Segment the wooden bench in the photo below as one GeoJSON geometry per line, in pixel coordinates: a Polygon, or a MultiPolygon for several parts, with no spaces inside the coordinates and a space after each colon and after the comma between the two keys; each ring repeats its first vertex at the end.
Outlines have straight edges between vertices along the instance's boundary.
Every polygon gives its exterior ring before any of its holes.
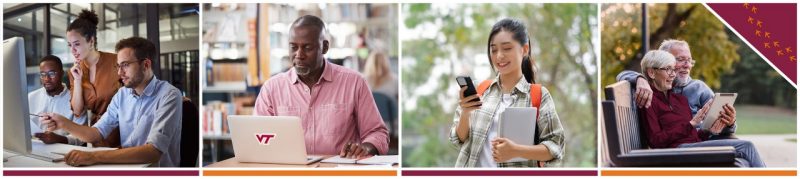
{"type": "Polygon", "coordinates": [[[601,132],[602,151],[601,156],[605,166],[622,167],[685,167],[689,166],[710,167],[735,167],[735,151],[733,147],[709,147],[687,148],[650,149],[646,143],[647,140],[640,125],[636,110],[633,104],[632,95],[632,89],[628,81],[621,81],[605,87],[606,100],[602,101],[601,132]]]}

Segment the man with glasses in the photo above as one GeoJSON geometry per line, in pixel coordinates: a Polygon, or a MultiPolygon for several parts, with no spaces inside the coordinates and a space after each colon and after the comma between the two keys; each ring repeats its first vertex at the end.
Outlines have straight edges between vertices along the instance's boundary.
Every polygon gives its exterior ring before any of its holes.
{"type": "Polygon", "coordinates": [[[91,152],[73,150],[65,155],[65,161],[68,165],[77,166],[91,165],[99,163],[149,163],[153,166],[168,167],[177,167],[179,163],[180,136],[181,126],[182,96],[180,91],[165,81],[158,80],[153,73],[152,65],[154,61],[155,46],[148,40],[138,37],[131,37],[120,41],[116,44],[118,73],[124,85],[114,96],[107,110],[96,124],[91,127],[80,125],[70,121],[60,115],[50,113],[41,118],[42,123],[48,126],[47,131],[63,129],[85,142],[96,142],[108,136],[113,128],[120,127],[121,149],[115,150],[91,152]]]}
{"type": "MultiPolygon", "coordinates": [[[[690,78],[690,72],[696,61],[692,57],[688,43],[682,40],[668,39],[661,43],[659,50],[666,51],[675,56],[676,62],[674,71],[676,75],[673,85],[672,91],[684,95],[688,100],[690,107],[693,116],[705,106],[708,105],[714,96],[714,92],[702,81],[690,78]]],[[[627,70],[620,73],[617,77],[617,81],[629,81],[632,86],[636,89],[634,99],[637,106],[646,108],[650,107],[653,92],[644,76],[636,72],[627,70]]],[[[726,104],[723,108],[722,114],[720,118],[725,127],[720,134],[710,136],[710,140],[719,139],[725,139],[734,138],[736,115],[735,109],[732,105],[726,104]]],[[[703,125],[698,125],[698,128],[703,125]]]]}
{"type": "MultiPolygon", "coordinates": [[[[29,106],[29,112],[32,114],[37,114],[49,112],[67,116],[66,118],[74,123],[83,125],[86,121],[85,115],[80,117],[74,117],[70,105],[71,93],[64,83],[61,81],[64,75],[63,65],[59,57],[48,55],[41,59],[39,64],[40,74],[40,82],[43,87],[33,91],[28,94],[29,106]]],[[[37,116],[31,115],[30,121],[31,123],[31,132],[37,138],[46,144],[59,143],[75,145],[82,145],[85,143],[73,137],[69,136],[68,132],[61,130],[51,132],[44,131],[44,127],[40,123],[37,116]]]]}

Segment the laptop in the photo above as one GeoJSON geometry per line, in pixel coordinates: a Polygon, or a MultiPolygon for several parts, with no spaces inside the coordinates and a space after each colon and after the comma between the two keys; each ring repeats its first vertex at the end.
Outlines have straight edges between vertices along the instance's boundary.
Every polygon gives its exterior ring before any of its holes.
{"type": "Polygon", "coordinates": [[[301,126],[301,121],[299,117],[291,116],[259,116],[229,115],[227,119],[231,135],[235,158],[238,162],[249,163],[295,164],[299,164],[306,165],[321,160],[323,156],[311,156],[307,155],[304,138],[304,132],[301,126]]]}
{"type": "MultiPolygon", "coordinates": [[[[500,137],[504,137],[512,141],[517,144],[524,145],[534,145],[536,124],[536,116],[538,112],[538,109],[533,107],[509,107],[503,112],[499,124],[498,133],[500,137]]],[[[504,162],[512,162],[527,161],[528,159],[517,157],[504,162]]]]}

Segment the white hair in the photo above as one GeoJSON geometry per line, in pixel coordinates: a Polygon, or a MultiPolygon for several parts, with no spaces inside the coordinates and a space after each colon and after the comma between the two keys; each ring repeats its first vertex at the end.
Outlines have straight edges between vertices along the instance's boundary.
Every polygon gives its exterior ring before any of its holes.
{"type": "Polygon", "coordinates": [[[673,47],[680,46],[686,47],[687,50],[689,50],[689,46],[687,42],[682,40],[671,39],[667,39],[667,40],[662,41],[659,47],[659,50],[661,50],[669,52],[673,47]]]}
{"type": "Polygon", "coordinates": [[[652,80],[647,74],[647,69],[654,68],[662,68],[670,64],[674,64],[676,62],[675,57],[671,54],[665,51],[661,50],[651,50],[646,53],[642,59],[640,64],[642,73],[648,81],[652,80]]]}

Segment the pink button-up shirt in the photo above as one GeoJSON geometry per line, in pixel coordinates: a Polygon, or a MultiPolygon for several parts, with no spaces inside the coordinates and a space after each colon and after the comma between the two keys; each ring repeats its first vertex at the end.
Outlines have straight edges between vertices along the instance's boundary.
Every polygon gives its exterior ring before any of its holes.
{"type": "Polygon", "coordinates": [[[255,103],[255,115],[280,116],[299,116],[302,120],[306,149],[309,154],[328,155],[338,155],[342,148],[349,142],[360,143],[367,142],[373,144],[380,154],[386,154],[388,150],[388,131],[379,113],[375,102],[366,81],[358,72],[330,63],[326,61],[320,80],[309,89],[298,77],[294,69],[274,76],[265,82],[260,91],[255,103]]]}

